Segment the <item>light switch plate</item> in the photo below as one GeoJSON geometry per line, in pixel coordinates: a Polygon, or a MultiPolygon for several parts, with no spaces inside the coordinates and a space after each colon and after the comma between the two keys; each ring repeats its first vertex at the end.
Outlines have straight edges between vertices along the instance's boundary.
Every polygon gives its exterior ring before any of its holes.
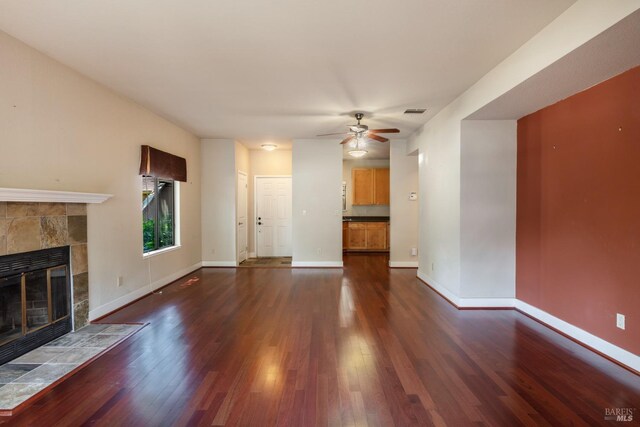
{"type": "Polygon", "coordinates": [[[625,317],[623,314],[617,313],[616,316],[616,326],[621,329],[624,330],[625,328],[625,317]]]}

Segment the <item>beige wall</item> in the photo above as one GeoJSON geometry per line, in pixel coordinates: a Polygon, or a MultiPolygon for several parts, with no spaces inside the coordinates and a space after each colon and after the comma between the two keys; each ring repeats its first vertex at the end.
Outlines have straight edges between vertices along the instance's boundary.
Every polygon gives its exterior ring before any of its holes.
{"type": "Polygon", "coordinates": [[[236,160],[241,161],[241,157],[236,159],[236,144],[234,140],[214,139],[203,139],[201,143],[202,186],[201,197],[202,219],[202,260],[204,266],[236,266],[236,182],[237,178],[236,167],[236,160]]]}
{"type": "Polygon", "coordinates": [[[391,218],[390,239],[390,266],[401,267],[418,267],[418,257],[411,254],[411,248],[418,248],[418,201],[409,200],[410,192],[418,192],[418,155],[406,155],[406,142],[402,140],[392,140],[391,144],[390,163],[390,184],[391,188],[390,197],[390,214],[391,218]]]}
{"type": "Polygon", "coordinates": [[[294,140],[292,158],[293,174],[293,266],[342,266],[342,212],[341,193],[342,171],[342,147],[338,144],[328,144],[321,140],[294,140]]]}
{"type": "Polygon", "coordinates": [[[254,200],[255,184],[254,180],[255,176],[264,175],[292,175],[292,150],[275,150],[270,152],[263,150],[249,150],[249,180],[248,203],[248,216],[249,226],[248,228],[249,236],[248,240],[249,244],[249,253],[254,257],[256,252],[255,245],[255,223],[254,200]]]}
{"type": "Polygon", "coordinates": [[[106,193],[115,196],[105,203],[88,207],[88,245],[90,312],[92,318],[108,312],[197,267],[201,261],[200,202],[200,148],[198,139],[190,133],[16,40],[0,31],[0,97],[3,107],[0,114],[0,187],[7,187],[106,193]],[[138,174],[140,147],[144,143],[186,158],[190,181],[180,184],[180,224],[182,245],[179,249],[146,259],[142,257],[141,180],[138,174]],[[120,288],[116,283],[118,275],[124,279],[120,288]]]}
{"type": "Polygon", "coordinates": [[[343,180],[346,184],[347,202],[347,209],[342,213],[347,216],[390,216],[390,206],[352,206],[353,198],[352,173],[353,168],[390,168],[390,161],[387,159],[375,159],[371,160],[367,159],[345,159],[343,162],[343,170],[342,172],[343,180]]]}

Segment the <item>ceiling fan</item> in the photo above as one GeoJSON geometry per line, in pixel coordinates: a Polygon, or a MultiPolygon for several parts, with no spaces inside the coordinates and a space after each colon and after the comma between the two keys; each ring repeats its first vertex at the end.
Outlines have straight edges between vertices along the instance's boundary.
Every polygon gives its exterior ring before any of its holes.
{"type": "Polygon", "coordinates": [[[369,129],[368,126],[360,123],[364,116],[363,113],[356,113],[355,116],[357,124],[348,126],[350,131],[338,133],[322,134],[317,136],[325,136],[340,135],[351,134],[339,143],[341,144],[346,144],[356,138],[356,144],[365,137],[379,142],[387,142],[390,140],[377,134],[384,133],[400,133],[399,129],[394,128],[386,129],[369,129]]]}

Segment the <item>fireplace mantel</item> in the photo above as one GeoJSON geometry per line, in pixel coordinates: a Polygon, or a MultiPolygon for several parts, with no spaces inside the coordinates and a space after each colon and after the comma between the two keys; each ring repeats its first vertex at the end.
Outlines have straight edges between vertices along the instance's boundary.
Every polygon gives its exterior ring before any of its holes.
{"type": "Polygon", "coordinates": [[[49,202],[72,203],[85,203],[98,204],[104,202],[113,196],[110,194],[73,192],[64,191],[44,190],[9,188],[0,188],[0,202],[6,201],[11,202],[49,202]]]}

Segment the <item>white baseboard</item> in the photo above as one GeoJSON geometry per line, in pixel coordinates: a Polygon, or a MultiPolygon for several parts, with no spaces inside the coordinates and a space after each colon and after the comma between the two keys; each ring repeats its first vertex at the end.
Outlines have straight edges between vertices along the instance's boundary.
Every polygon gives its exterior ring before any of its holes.
{"type": "Polygon", "coordinates": [[[418,268],[417,277],[431,287],[443,297],[451,303],[457,307],[459,307],[459,302],[460,298],[458,297],[442,285],[430,277],[425,273],[418,268]]]}
{"type": "Polygon", "coordinates": [[[458,298],[458,307],[463,309],[466,308],[514,308],[515,300],[514,298],[458,298]]]}
{"type": "Polygon", "coordinates": [[[180,270],[170,275],[164,277],[148,285],[146,285],[129,293],[89,311],[89,321],[93,321],[93,320],[116,310],[135,300],[144,296],[159,288],[168,284],[198,269],[202,266],[201,261],[189,267],[180,270]]]}
{"type": "Polygon", "coordinates": [[[496,307],[503,308],[514,308],[523,312],[546,325],[559,331],[579,342],[640,373],[640,357],[575,326],[542,310],[516,298],[462,298],[458,297],[423,272],[418,270],[417,277],[426,283],[446,299],[459,309],[496,307]]]}
{"type": "Polygon", "coordinates": [[[418,268],[418,261],[389,261],[389,267],[392,268],[418,268]]]}
{"type": "Polygon", "coordinates": [[[515,299],[515,308],[550,326],[593,349],[633,369],[640,373],[640,357],[632,353],[606,341],[588,332],[533,306],[523,301],[515,299]]]}
{"type": "Polygon", "coordinates": [[[203,261],[202,263],[202,267],[235,267],[237,266],[237,262],[235,261],[203,261]]]}
{"type": "Polygon", "coordinates": [[[294,261],[292,263],[292,267],[296,267],[327,268],[343,268],[343,262],[341,261],[294,261]]]}
{"type": "Polygon", "coordinates": [[[93,310],[89,310],[89,321],[92,321],[111,312],[116,310],[121,307],[129,303],[150,293],[151,291],[149,286],[145,284],[145,286],[120,297],[106,304],[100,306],[93,310]]]}

